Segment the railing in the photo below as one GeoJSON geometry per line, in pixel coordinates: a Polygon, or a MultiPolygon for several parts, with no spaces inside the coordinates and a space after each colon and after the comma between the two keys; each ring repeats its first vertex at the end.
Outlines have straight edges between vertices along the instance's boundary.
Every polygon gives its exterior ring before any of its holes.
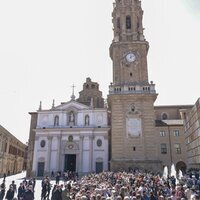
{"type": "Polygon", "coordinates": [[[156,94],[155,85],[151,83],[152,84],[144,85],[130,85],[116,86],[111,84],[109,87],[109,94],[156,94]]]}
{"type": "Polygon", "coordinates": [[[91,125],[87,126],[83,125],[71,125],[73,126],[65,125],[61,125],[57,126],[51,125],[48,125],[44,126],[38,126],[35,128],[40,129],[45,129],[43,130],[48,129],[55,129],[70,128],[82,128],[80,129],[86,128],[84,129],[89,128],[107,128],[110,126],[106,125],[91,125]]]}

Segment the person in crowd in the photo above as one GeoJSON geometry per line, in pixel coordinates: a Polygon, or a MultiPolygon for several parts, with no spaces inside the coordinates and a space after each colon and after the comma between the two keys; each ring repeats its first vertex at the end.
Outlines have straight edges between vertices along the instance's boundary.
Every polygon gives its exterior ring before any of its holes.
{"type": "Polygon", "coordinates": [[[52,169],[51,176],[53,179],[54,177],[54,171],[52,169]]]}
{"type": "Polygon", "coordinates": [[[3,180],[6,180],[6,173],[4,173],[3,176],[3,180]]]}
{"type": "Polygon", "coordinates": [[[58,172],[56,176],[56,184],[59,184],[60,180],[60,172],[58,172]]]}
{"type": "Polygon", "coordinates": [[[32,185],[29,186],[27,185],[22,199],[25,200],[34,200],[34,196],[33,187],[32,185]]]}
{"type": "Polygon", "coordinates": [[[3,199],[5,195],[6,187],[5,183],[5,179],[3,179],[3,181],[1,185],[0,186],[0,200],[4,200],[3,199]]]}
{"type": "Polygon", "coordinates": [[[25,192],[25,188],[23,182],[19,184],[21,185],[18,187],[18,191],[17,196],[18,200],[23,200],[24,192],[25,192]]]}
{"type": "MultiPolygon", "coordinates": [[[[186,175],[179,179],[176,177],[172,177],[169,176],[164,178],[159,175],[154,173],[141,171],[138,169],[136,170],[113,172],[91,173],[79,179],[74,179],[72,173],[69,173],[69,180],[61,180],[55,184],[50,195],[51,187],[51,179],[46,175],[42,181],[41,188],[41,200],[87,200],[158,200],[166,200],[170,199],[175,200],[195,200],[199,199],[198,180],[192,179],[192,177],[186,175]],[[174,183],[174,178],[177,180],[174,183]]],[[[34,200],[33,180],[31,179],[21,182],[17,194],[18,200],[34,200]]],[[[14,186],[15,182],[12,182],[9,189],[6,194],[6,199],[10,200],[11,199],[13,200],[12,194],[14,193],[14,186]]],[[[0,194],[5,193],[4,186],[1,183],[1,190],[0,194]]],[[[2,195],[0,200],[3,200],[2,195]]]]}
{"type": "Polygon", "coordinates": [[[36,179],[37,178],[33,178],[32,181],[33,185],[32,183],[33,187],[33,191],[35,191],[36,179]]]}
{"type": "Polygon", "coordinates": [[[60,185],[55,185],[55,186],[52,192],[52,196],[51,200],[62,200],[62,190],[60,185]]]}
{"type": "Polygon", "coordinates": [[[68,186],[66,183],[64,190],[62,192],[62,200],[69,200],[70,198],[70,189],[69,191],[68,186]]]}
{"type": "Polygon", "coordinates": [[[12,180],[11,187],[12,185],[15,195],[17,192],[17,187],[14,180],[12,180]]]}
{"type": "Polygon", "coordinates": [[[7,200],[13,200],[14,196],[14,192],[15,193],[12,185],[10,185],[9,189],[7,191],[5,198],[7,200]]]}
{"type": "Polygon", "coordinates": [[[50,193],[51,187],[50,179],[47,175],[42,181],[42,186],[41,199],[43,200],[47,200],[45,199],[49,200],[50,193]]]}

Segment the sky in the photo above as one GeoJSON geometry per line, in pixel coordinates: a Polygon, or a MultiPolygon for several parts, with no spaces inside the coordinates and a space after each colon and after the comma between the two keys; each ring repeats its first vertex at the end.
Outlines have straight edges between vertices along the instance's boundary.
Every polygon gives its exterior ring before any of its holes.
{"type": "MultiPolygon", "coordinates": [[[[55,105],[69,101],[72,93],[72,85],[75,84],[75,94],[77,98],[87,77],[91,77],[92,81],[98,82],[105,98],[107,97],[109,84],[112,82],[112,64],[109,54],[109,47],[113,38],[111,12],[112,14],[114,0],[81,0],[77,1],[61,0],[56,1],[48,0],[36,0],[32,1],[28,0],[11,0],[7,1],[0,1],[0,69],[1,73],[0,80],[0,124],[21,141],[25,143],[28,141],[30,126],[30,116],[29,112],[36,112],[39,106],[41,100],[43,109],[50,109],[52,105],[53,99],[55,99],[55,105]]],[[[199,53],[200,37],[200,0],[142,0],[142,7],[144,11],[143,24],[145,37],[150,45],[148,56],[148,63],[149,81],[153,81],[156,85],[156,90],[159,95],[154,105],[177,105],[194,104],[200,95],[199,77],[200,71],[200,57],[199,53]]]]}

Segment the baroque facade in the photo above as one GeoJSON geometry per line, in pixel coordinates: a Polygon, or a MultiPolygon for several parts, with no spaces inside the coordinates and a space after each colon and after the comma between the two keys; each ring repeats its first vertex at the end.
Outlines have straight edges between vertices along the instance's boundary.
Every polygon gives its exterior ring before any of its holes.
{"type": "Polygon", "coordinates": [[[15,137],[7,130],[3,127],[0,124],[0,177],[4,176],[2,175],[4,174],[9,175],[18,173],[24,170],[26,170],[26,156],[27,146],[21,142],[15,137]]]}
{"type": "Polygon", "coordinates": [[[33,155],[33,163],[31,163],[32,167],[31,175],[38,176],[49,175],[53,170],[54,172],[61,171],[61,172],[68,171],[77,172],[79,175],[91,172],[100,172],[104,170],[108,170],[108,137],[109,129],[107,115],[107,110],[104,106],[104,101],[98,87],[97,83],[93,82],[88,77],[84,86],[82,92],[81,90],[79,99],[76,102],[74,94],[72,96],[70,101],[62,103],[57,106],[52,105],[52,109],[45,110],[40,107],[36,114],[31,114],[36,116],[35,127],[33,131],[35,132],[33,155]]]}

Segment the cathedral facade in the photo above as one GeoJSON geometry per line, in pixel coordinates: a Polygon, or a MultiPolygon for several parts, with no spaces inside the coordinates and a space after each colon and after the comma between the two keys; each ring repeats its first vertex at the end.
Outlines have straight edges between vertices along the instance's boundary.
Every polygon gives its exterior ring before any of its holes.
{"type": "Polygon", "coordinates": [[[35,118],[36,122],[32,134],[36,135],[33,137],[34,147],[32,152],[32,157],[33,161],[31,165],[32,170],[28,173],[35,176],[40,176],[48,175],[52,172],[68,172],[66,171],[77,172],[79,175],[91,172],[99,172],[108,170],[108,135],[109,131],[107,110],[104,106],[104,101],[101,93],[98,88],[98,83],[92,82],[90,78],[87,79],[82,92],[80,92],[80,98],[76,100],[73,94],[70,101],[62,103],[57,106],[53,104],[51,109],[47,110],[42,109],[42,104],[40,107],[35,118]],[[96,94],[93,97],[92,94],[96,94]]]}
{"type": "Polygon", "coordinates": [[[190,109],[191,105],[157,106],[153,106],[156,100],[158,95],[155,88],[155,84],[149,80],[148,74],[147,57],[149,48],[149,44],[146,40],[143,31],[143,12],[140,0],[115,0],[112,16],[113,28],[114,34],[112,43],[110,46],[110,54],[113,64],[113,78],[109,88],[106,107],[98,83],[92,82],[90,78],[87,78],[77,100],[72,93],[71,100],[56,106],[53,104],[51,109],[47,110],[43,110],[41,105],[38,111],[31,113],[31,123],[29,141],[29,152],[28,175],[42,176],[45,174],[49,174],[53,171],[73,171],[83,174],[91,172],[99,172],[107,170],[128,170],[137,168],[157,172],[161,172],[165,165],[169,167],[173,164],[179,169],[186,170],[187,166],[185,140],[183,122],[180,115],[181,109],[190,109]]]}

